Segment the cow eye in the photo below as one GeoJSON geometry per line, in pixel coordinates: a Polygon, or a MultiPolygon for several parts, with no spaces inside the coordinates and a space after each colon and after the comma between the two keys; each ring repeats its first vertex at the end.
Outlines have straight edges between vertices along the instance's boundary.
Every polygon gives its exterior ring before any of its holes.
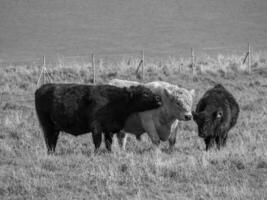
{"type": "Polygon", "coordinates": [[[144,95],[144,97],[148,97],[148,93],[146,92],[142,95],[144,95]]]}
{"type": "Polygon", "coordinates": [[[180,102],[176,102],[176,104],[177,106],[182,107],[181,103],[180,102]]]}

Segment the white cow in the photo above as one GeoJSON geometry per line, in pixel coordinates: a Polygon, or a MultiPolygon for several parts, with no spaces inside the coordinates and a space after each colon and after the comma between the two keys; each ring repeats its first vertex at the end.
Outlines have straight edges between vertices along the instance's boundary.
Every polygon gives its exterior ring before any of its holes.
{"type": "MultiPolygon", "coordinates": [[[[141,135],[146,132],[149,136],[153,144],[157,147],[160,143],[160,141],[165,141],[169,140],[169,147],[171,151],[172,151],[175,144],[178,126],[178,120],[185,121],[191,120],[192,118],[191,107],[192,109],[193,98],[195,91],[191,90],[189,91],[185,89],[169,83],[161,81],[155,81],[144,84],[143,85],[162,97],[163,104],[160,108],[147,111],[143,112],[135,113],[129,116],[125,123],[123,131],[117,134],[119,143],[122,148],[125,149],[125,145],[126,139],[125,132],[135,135],[137,139],[140,139],[141,135]]],[[[117,79],[114,79],[109,82],[110,85],[121,87],[129,87],[134,85],[142,84],[137,82],[117,79]]]]}

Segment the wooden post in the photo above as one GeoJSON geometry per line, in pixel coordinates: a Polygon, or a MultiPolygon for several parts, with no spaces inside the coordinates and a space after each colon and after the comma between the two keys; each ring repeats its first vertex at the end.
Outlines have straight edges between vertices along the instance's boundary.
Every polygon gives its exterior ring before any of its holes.
{"type": "Polygon", "coordinates": [[[139,63],[135,72],[136,74],[137,75],[141,66],[143,61],[141,60],[139,63]]]}
{"type": "Polygon", "coordinates": [[[250,52],[246,52],[245,57],[243,61],[243,63],[244,65],[248,57],[249,53],[250,52]]]}
{"type": "Polygon", "coordinates": [[[191,59],[192,65],[192,69],[193,79],[195,76],[195,61],[194,48],[191,48],[191,59]]]}
{"type": "Polygon", "coordinates": [[[43,67],[46,67],[46,58],[47,57],[43,56],[43,67]]]}
{"type": "Polygon", "coordinates": [[[144,82],[144,67],[145,63],[144,56],[144,50],[142,50],[142,75],[141,79],[142,77],[142,82],[144,82]]]}
{"type": "Polygon", "coordinates": [[[52,79],[53,80],[51,73],[50,75],[48,71],[47,72],[46,63],[46,58],[47,57],[43,56],[43,71],[42,69],[43,77],[43,84],[48,83],[52,83],[52,79]]]}
{"type": "Polygon", "coordinates": [[[43,62],[42,75],[42,85],[45,84],[46,74],[45,75],[46,69],[46,58],[47,57],[43,56],[43,62]]]}
{"type": "Polygon", "coordinates": [[[96,82],[96,78],[95,69],[95,62],[94,55],[93,52],[91,55],[91,59],[93,71],[93,84],[97,83],[96,82]]]}
{"type": "Polygon", "coordinates": [[[44,69],[46,64],[45,57],[46,56],[43,56],[43,60],[41,61],[43,61],[41,70],[36,86],[37,84],[37,88],[38,87],[44,84],[45,80],[43,79],[45,78],[44,75],[45,77],[44,73],[44,69]]]}
{"type": "Polygon", "coordinates": [[[65,56],[62,56],[62,67],[65,67],[65,56]]]}
{"type": "Polygon", "coordinates": [[[248,43],[248,73],[251,74],[251,50],[250,43],[248,43]]]}

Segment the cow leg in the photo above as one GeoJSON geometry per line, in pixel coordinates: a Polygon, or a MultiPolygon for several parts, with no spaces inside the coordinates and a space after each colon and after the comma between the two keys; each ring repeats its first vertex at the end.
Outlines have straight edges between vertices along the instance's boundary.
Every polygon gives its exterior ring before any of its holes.
{"type": "Polygon", "coordinates": [[[218,136],[216,137],[218,137],[216,142],[218,150],[219,148],[220,150],[221,145],[223,148],[226,144],[226,142],[228,135],[228,133],[229,129],[227,123],[223,123],[220,127],[217,132],[218,132],[217,134],[218,136]]]}
{"type": "Polygon", "coordinates": [[[206,151],[207,151],[213,146],[214,140],[212,137],[208,137],[204,139],[206,147],[206,151]]]}
{"type": "Polygon", "coordinates": [[[160,139],[158,135],[157,131],[155,127],[154,122],[150,115],[151,114],[143,113],[140,117],[142,125],[145,130],[149,136],[153,144],[153,148],[156,149],[160,148],[159,147],[160,141],[160,139]]]}
{"type": "Polygon", "coordinates": [[[225,147],[226,145],[227,137],[228,139],[228,134],[225,134],[222,141],[222,146],[225,147]]]}
{"type": "Polygon", "coordinates": [[[176,139],[179,127],[178,124],[178,119],[177,122],[176,121],[174,125],[173,123],[173,127],[171,129],[171,133],[170,137],[168,141],[169,141],[169,150],[171,153],[174,149],[175,143],[176,143],[176,139]]]}
{"type": "Polygon", "coordinates": [[[120,148],[124,150],[125,152],[125,149],[127,137],[126,133],[123,131],[121,131],[117,133],[117,137],[120,148]]]}
{"type": "Polygon", "coordinates": [[[51,119],[49,115],[41,111],[37,110],[38,117],[42,128],[46,145],[48,154],[51,154],[56,151],[55,150],[59,133],[59,131],[56,131],[54,127],[54,124],[51,119]]]}
{"type": "Polygon", "coordinates": [[[218,150],[220,150],[220,149],[222,145],[222,140],[223,140],[222,136],[217,136],[215,139],[216,145],[218,150]]]}
{"type": "Polygon", "coordinates": [[[144,127],[148,134],[152,142],[155,149],[159,148],[160,143],[160,139],[157,133],[156,129],[153,124],[152,125],[145,127],[144,127]]]}
{"type": "Polygon", "coordinates": [[[96,154],[101,144],[102,140],[102,131],[101,127],[98,123],[94,122],[96,123],[93,123],[92,128],[92,134],[93,142],[95,146],[95,152],[96,154]]]}
{"type": "Polygon", "coordinates": [[[92,134],[93,140],[93,142],[95,146],[95,154],[97,152],[100,146],[102,141],[102,137],[101,133],[94,133],[92,134]]]}
{"type": "Polygon", "coordinates": [[[111,152],[112,140],[112,138],[113,134],[111,133],[107,133],[103,136],[105,136],[105,145],[108,151],[111,152]]]}
{"type": "Polygon", "coordinates": [[[55,152],[55,150],[59,134],[59,131],[54,131],[52,135],[48,138],[48,146],[49,152],[48,152],[49,154],[55,152]]]}
{"type": "Polygon", "coordinates": [[[174,138],[170,138],[169,141],[169,151],[172,152],[173,152],[176,141],[176,137],[172,137],[174,138]]]}
{"type": "Polygon", "coordinates": [[[153,124],[152,126],[150,126],[146,128],[145,128],[151,140],[155,147],[158,147],[160,143],[160,139],[158,135],[155,127],[154,126],[153,124]]]}
{"type": "Polygon", "coordinates": [[[220,150],[221,144],[221,140],[223,139],[219,136],[218,135],[215,139],[216,145],[218,150],[220,150]]]}
{"type": "Polygon", "coordinates": [[[220,149],[220,148],[225,146],[226,145],[227,135],[228,134],[223,134],[215,138],[216,144],[219,151],[220,149]]]}

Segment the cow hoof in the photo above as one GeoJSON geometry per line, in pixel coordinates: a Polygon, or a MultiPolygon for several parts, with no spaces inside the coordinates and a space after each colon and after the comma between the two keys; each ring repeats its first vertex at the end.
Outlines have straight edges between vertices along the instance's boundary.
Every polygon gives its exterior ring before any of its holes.
{"type": "Polygon", "coordinates": [[[47,155],[52,156],[56,155],[55,154],[55,151],[51,150],[48,150],[47,153],[47,155]]]}
{"type": "Polygon", "coordinates": [[[95,149],[94,152],[95,155],[99,155],[101,152],[101,150],[99,149],[95,149]]]}
{"type": "Polygon", "coordinates": [[[174,152],[174,146],[170,146],[167,152],[168,153],[170,154],[174,152]]]}
{"type": "Polygon", "coordinates": [[[156,152],[156,154],[161,152],[160,147],[159,149],[159,145],[153,145],[151,149],[155,154],[156,152]]]}

